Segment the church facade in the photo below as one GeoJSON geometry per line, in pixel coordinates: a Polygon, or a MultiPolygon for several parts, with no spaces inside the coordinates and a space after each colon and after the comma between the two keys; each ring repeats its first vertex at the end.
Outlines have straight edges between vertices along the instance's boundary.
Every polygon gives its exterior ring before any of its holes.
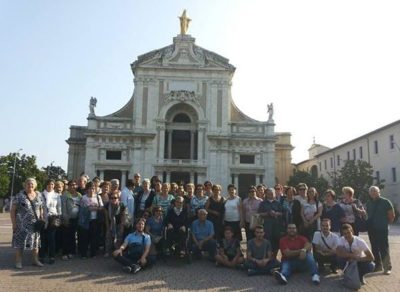
{"type": "Polygon", "coordinates": [[[163,181],[169,181],[202,183],[206,180],[221,184],[224,189],[231,182],[239,187],[240,192],[247,192],[248,185],[262,183],[272,186],[277,182],[285,183],[292,172],[290,133],[276,133],[274,129],[273,108],[271,103],[268,110],[269,116],[267,121],[258,121],[247,116],[236,107],[231,97],[231,84],[235,69],[228,59],[196,45],[194,38],[187,34],[181,33],[173,39],[173,44],[139,56],[131,65],[134,78],[134,94],[125,106],[118,111],[106,116],[96,116],[93,103],[87,126],[71,126],[69,140],[68,176],[75,179],[83,172],[92,177],[96,175],[103,179],[120,178],[122,186],[136,172],[140,172],[143,177],[159,176],[163,181]]]}

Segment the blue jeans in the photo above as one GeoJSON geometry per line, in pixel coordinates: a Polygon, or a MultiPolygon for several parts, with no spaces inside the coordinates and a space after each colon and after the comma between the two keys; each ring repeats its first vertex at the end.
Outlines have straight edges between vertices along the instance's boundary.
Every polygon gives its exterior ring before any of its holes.
{"type": "Polygon", "coordinates": [[[288,279],[292,273],[292,272],[297,271],[303,271],[307,269],[311,272],[311,275],[318,274],[318,269],[312,254],[308,252],[307,251],[306,258],[302,260],[298,258],[288,259],[282,261],[281,266],[281,273],[288,279]]]}

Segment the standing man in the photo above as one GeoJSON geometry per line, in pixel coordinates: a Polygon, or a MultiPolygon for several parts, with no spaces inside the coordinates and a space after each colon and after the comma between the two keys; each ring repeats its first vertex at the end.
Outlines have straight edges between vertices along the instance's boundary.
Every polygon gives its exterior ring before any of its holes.
{"type": "Polygon", "coordinates": [[[128,235],[129,234],[133,231],[135,215],[134,213],[135,209],[135,200],[133,191],[134,187],[134,184],[132,180],[128,179],[125,187],[122,189],[121,194],[120,202],[126,207],[128,212],[128,216],[127,221],[129,221],[129,226],[127,230],[128,235]]]}
{"type": "Polygon", "coordinates": [[[383,266],[384,274],[390,276],[392,267],[390,257],[388,237],[388,231],[389,229],[388,224],[393,222],[395,217],[394,209],[392,203],[387,199],[380,196],[380,189],[376,186],[371,186],[369,189],[369,193],[371,200],[366,204],[368,219],[367,218],[368,228],[368,234],[372,250],[375,260],[375,271],[381,271],[383,266]]]}
{"type": "Polygon", "coordinates": [[[281,268],[281,272],[277,271],[274,272],[274,275],[280,284],[284,285],[288,283],[288,279],[292,273],[296,270],[302,271],[303,270],[308,269],[312,277],[311,279],[314,284],[318,285],[320,282],[320,277],[318,273],[318,269],[311,252],[312,246],[306,237],[297,234],[297,229],[295,224],[291,223],[287,227],[287,235],[281,238],[279,244],[282,255],[281,268]]]}

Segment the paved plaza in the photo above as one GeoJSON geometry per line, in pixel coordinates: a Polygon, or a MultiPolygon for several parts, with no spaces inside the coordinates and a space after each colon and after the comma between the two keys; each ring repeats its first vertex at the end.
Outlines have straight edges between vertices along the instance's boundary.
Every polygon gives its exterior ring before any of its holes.
{"type": "MultiPolygon", "coordinates": [[[[135,275],[123,273],[120,266],[110,258],[104,259],[101,255],[93,259],[83,260],[76,258],[66,262],[58,259],[54,265],[45,265],[42,269],[30,265],[30,253],[25,253],[24,258],[24,265],[22,270],[18,271],[14,269],[14,252],[10,246],[11,236],[11,225],[8,213],[2,213],[0,219],[0,291],[82,291],[86,292],[97,291],[134,291],[138,290],[173,291],[315,291],[341,291],[345,290],[341,285],[340,275],[331,275],[322,277],[320,286],[314,286],[311,282],[310,277],[305,274],[295,274],[286,286],[281,286],[270,276],[260,276],[248,277],[244,271],[217,268],[211,263],[205,260],[201,261],[194,261],[191,265],[181,262],[174,262],[160,263],[151,269],[140,272],[135,275]]],[[[400,226],[392,226],[390,235],[391,254],[394,268],[391,276],[385,276],[381,273],[375,273],[367,276],[368,284],[359,291],[400,291],[400,226]]]]}

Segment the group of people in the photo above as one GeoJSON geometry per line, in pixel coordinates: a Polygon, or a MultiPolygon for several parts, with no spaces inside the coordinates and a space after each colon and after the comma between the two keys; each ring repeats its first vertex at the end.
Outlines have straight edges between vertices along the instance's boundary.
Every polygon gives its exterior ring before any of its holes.
{"type": "Polygon", "coordinates": [[[347,261],[357,261],[360,281],[364,283],[364,275],[372,271],[382,271],[388,275],[391,271],[388,237],[388,224],[394,221],[394,210],[390,201],[380,196],[379,187],[371,186],[369,190],[370,199],[365,205],[355,198],[352,187],[343,187],[343,197],[338,202],[334,190],[326,190],[322,202],[316,189],[301,183],[295,187],[285,187],[279,184],[272,188],[262,185],[250,186],[246,195],[238,195],[234,184],[228,186],[226,195],[222,194],[222,187],[207,180],[204,184],[189,184],[163,183],[157,176],[143,180],[137,172],[121,189],[117,179],[102,182],[97,176],[90,181],[85,174],[76,181],[47,181],[44,192],[36,192],[36,180],[32,178],[26,180],[24,189],[12,199],[11,216],[13,232],[12,245],[16,250],[15,268],[22,269],[22,253],[24,249],[32,249],[32,264],[41,267],[46,260],[50,264],[54,264],[58,251],[62,254],[62,260],[69,260],[78,254],[82,259],[96,256],[101,248],[105,257],[111,256],[122,265],[125,271],[134,273],[173,254],[180,258],[191,256],[201,259],[205,254],[218,266],[245,269],[249,276],[259,274],[271,274],[282,284],[286,284],[293,271],[308,269],[313,283],[320,284],[320,273],[327,273],[325,265],[329,264],[330,272],[336,273],[338,268],[343,269],[347,261]],[[358,236],[361,227],[363,221],[367,227],[372,252],[364,240],[358,236]]]}

